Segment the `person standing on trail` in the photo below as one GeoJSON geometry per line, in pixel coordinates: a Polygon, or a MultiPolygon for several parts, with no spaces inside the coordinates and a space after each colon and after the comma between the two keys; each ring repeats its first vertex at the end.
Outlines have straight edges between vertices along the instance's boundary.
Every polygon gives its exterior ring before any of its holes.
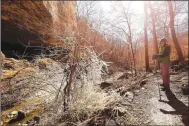
{"type": "Polygon", "coordinates": [[[157,59],[159,61],[160,65],[161,72],[162,76],[163,84],[160,85],[164,87],[163,89],[164,91],[166,90],[170,90],[169,80],[170,82],[169,72],[170,58],[170,54],[171,50],[170,45],[169,46],[166,42],[166,39],[164,38],[162,39],[161,40],[159,44],[160,45],[159,50],[159,54],[154,54],[152,57],[152,59],[157,59]]]}

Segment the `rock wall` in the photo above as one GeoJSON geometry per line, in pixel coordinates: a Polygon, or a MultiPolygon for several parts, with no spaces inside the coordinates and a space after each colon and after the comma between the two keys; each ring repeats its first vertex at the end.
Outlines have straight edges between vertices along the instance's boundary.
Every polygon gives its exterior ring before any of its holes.
{"type": "Polygon", "coordinates": [[[7,52],[11,52],[20,48],[20,50],[24,50],[26,48],[21,44],[28,45],[54,45],[58,44],[59,45],[63,45],[61,39],[62,41],[62,37],[73,37],[74,35],[75,30],[77,26],[76,24],[75,1],[19,1],[5,0],[7,1],[2,1],[1,6],[2,18],[1,16],[2,30],[2,50],[5,56],[7,52]]]}
{"type": "Polygon", "coordinates": [[[76,28],[76,13],[75,11],[76,5],[75,1],[44,1],[43,2],[46,8],[48,8],[48,10],[52,16],[53,22],[53,30],[55,34],[55,35],[60,36],[60,33],[61,35],[63,30],[64,36],[73,36],[76,28]]]}

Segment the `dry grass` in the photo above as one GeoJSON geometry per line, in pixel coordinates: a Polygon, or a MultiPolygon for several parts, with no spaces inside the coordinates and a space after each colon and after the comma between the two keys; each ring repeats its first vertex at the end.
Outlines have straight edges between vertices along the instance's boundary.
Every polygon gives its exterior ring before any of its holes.
{"type": "Polygon", "coordinates": [[[99,111],[100,110],[104,110],[105,108],[109,108],[111,104],[111,107],[115,107],[112,105],[114,105],[119,102],[121,98],[120,97],[117,93],[108,94],[106,93],[102,90],[92,84],[89,84],[82,89],[78,89],[77,92],[74,92],[73,100],[69,103],[69,108],[68,110],[71,116],[74,118],[78,117],[80,115],[87,115],[87,117],[91,117],[94,113],[99,111]]]}
{"type": "Polygon", "coordinates": [[[106,108],[116,108],[118,103],[121,99],[121,96],[115,92],[107,93],[101,89],[99,85],[102,80],[102,68],[106,63],[100,60],[96,54],[92,50],[84,48],[84,53],[89,57],[84,59],[79,61],[72,87],[71,94],[68,104],[68,109],[64,112],[64,101],[63,103],[64,95],[63,90],[66,85],[67,76],[65,71],[69,71],[69,63],[64,64],[55,62],[47,65],[46,69],[42,69],[37,73],[35,73],[34,78],[29,81],[28,88],[37,89],[33,92],[31,97],[39,97],[44,100],[47,110],[45,115],[43,119],[43,125],[48,123],[56,124],[57,120],[66,115],[71,118],[65,118],[64,122],[70,121],[76,123],[85,115],[84,119],[90,118],[95,113],[105,109],[106,108]],[[54,115],[49,118],[49,114],[54,115]]]}
{"type": "Polygon", "coordinates": [[[5,60],[6,57],[5,56],[1,51],[0,54],[0,60],[1,62],[5,60]]]}

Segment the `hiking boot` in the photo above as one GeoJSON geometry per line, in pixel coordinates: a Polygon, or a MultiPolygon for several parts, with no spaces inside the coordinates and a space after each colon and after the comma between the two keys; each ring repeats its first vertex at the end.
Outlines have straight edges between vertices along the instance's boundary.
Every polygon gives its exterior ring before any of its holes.
{"type": "Polygon", "coordinates": [[[160,90],[165,91],[170,91],[170,88],[169,87],[167,88],[164,87],[160,90]]]}
{"type": "Polygon", "coordinates": [[[162,84],[159,85],[163,87],[164,87],[164,86],[163,82],[162,84]]]}

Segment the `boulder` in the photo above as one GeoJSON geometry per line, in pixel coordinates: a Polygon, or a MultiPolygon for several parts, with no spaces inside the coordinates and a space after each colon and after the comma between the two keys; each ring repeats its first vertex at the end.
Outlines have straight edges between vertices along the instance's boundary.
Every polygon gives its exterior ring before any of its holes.
{"type": "Polygon", "coordinates": [[[14,77],[15,75],[20,74],[18,75],[23,76],[29,73],[36,72],[37,72],[37,68],[31,67],[27,67],[29,68],[25,68],[16,70],[2,70],[2,73],[1,80],[9,79],[14,77]]]}
{"type": "Polygon", "coordinates": [[[50,64],[54,62],[52,59],[48,58],[40,58],[42,59],[37,59],[37,61],[35,62],[37,62],[39,67],[41,68],[45,68],[50,64]]]}
{"type": "Polygon", "coordinates": [[[145,79],[140,82],[140,87],[142,87],[146,84],[146,80],[145,79]]]}
{"type": "Polygon", "coordinates": [[[130,77],[127,77],[131,74],[129,73],[125,73],[119,77],[118,80],[121,79],[128,79],[130,77]]]}
{"type": "Polygon", "coordinates": [[[8,125],[15,123],[22,120],[26,117],[24,112],[18,111],[14,111],[10,113],[12,114],[10,115],[12,119],[8,122],[8,125]]]}
{"type": "Polygon", "coordinates": [[[13,57],[18,58],[13,52],[20,56],[25,52],[26,54],[40,53],[40,51],[35,50],[35,47],[30,46],[64,46],[68,40],[72,40],[75,36],[75,30],[77,26],[76,21],[76,12],[75,14],[76,6],[76,1],[18,1],[6,0],[1,2],[1,11],[2,35],[1,42],[2,48],[2,52],[9,58],[13,57]],[[27,47],[26,53],[25,51],[27,45],[30,45],[27,47]]]}
{"type": "Polygon", "coordinates": [[[31,125],[37,125],[39,123],[40,119],[40,117],[39,116],[35,116],[32,120],[27,121],[26,124],[31,125]]]}
{"type": "Polygon", "coordinates": [[[18,70],[2,70],[1,80],[7,79],[11,78],[17,74],[18,70]]]}
{"type": "Polygon", "coordinates": [[[103,89],[108,87],[112,85],[113,83],[106,82],[102,82],[100,85],[101,88],[103,89]]]}
{"type": "Polygon", "coordinates": [[[125,93],[125,97],[127,97],[129,101],[132,101],[134,97],[134,93],[133,92],[129,92],[129,91],[125,93]]]}
{"type": "Polygon", "coordinates": [[[26,60],[17,60],[13,58],[7,58],[3,61],[2,65],[4,70],[5,69],[11,69],[15,70],[26,67],[30,66],[30,63],[26,60]]]}

